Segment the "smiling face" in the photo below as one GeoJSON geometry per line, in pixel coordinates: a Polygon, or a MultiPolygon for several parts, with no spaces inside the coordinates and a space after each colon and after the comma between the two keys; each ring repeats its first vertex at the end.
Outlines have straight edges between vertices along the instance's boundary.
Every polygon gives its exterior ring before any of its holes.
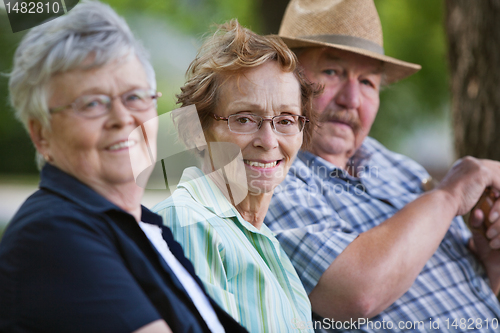
{"type": "MultiPolygon", "coordinates": [[[[112,189],[117,186],[134,182],[129,155],[133,151],[146,148],[139,144],[139,140],[127,140],[133,129],[157,115],[154,105],[149,109],[144,111],[130,111],[125,108],[119,97],[113,99],[110,113],[96,118],[88,119],[76,114],[71,107],[53,114],[50,121],[51,130],[43,130],[43,139],[41,144],[37,146],[42,154],[51,158],[50,162],[67,173],[71,174],[87,185],[102,193],[99,189],[112,189]]],[[[50,83],[49,108],[54,108],[70,104],[80,96],[99,94],[115,97],[134,89],[142,88],[149,89],[147,78],[142,65],[134,55],[101,67],[89,70],[74,70],[57,75],[52,78],[50,83]]],[[[149,143],[154,152],[156,145],[156,135],[148,135],[149,143]]],[[[149,153],[145,151],[135,155],[147,157],[149,153]]]]}
{"type": "MultiPolygon", "coordinates": [[[[269,61],[262,65],[249,70],[241,75],[231,77],[221,86],[215,112],[218,116],[226,117],[236,114],[255,114],[265,118],[270,118],[274,116],[290,114],[301,115],[300,86],[294,74],[290,72],[283,72],[275,61],[269,61]]],[[[272,191],[285,177],[302,143],[302,133],[291,135],[281,135],[274,132],[269,121],[264,121],[261,128],[257,132],[249,134],[239,134],[231,132],[226,121],[212,121],[211,125],[207,132],[208,141],[223,142],[230,142],[236,144],[241,150],[245,165],[249,192],[255,194],[267,193],[272,191]]]]}
{"type": "Polygon", "coordinates": [[[318,83],[324,86],[323,93],[314,99],[313,107],[319,118],[320,125],[314,132],[312,140],[311,151],[317,155],[339,166],[344,167],[347,161],[361,145],[371,128],[379,107],[379,93],[381,81],[381,65],[379,61],[355,54],[329,48],[311,48],[300,53],[298,58],[307,78],[314,83],[318,83]]]}

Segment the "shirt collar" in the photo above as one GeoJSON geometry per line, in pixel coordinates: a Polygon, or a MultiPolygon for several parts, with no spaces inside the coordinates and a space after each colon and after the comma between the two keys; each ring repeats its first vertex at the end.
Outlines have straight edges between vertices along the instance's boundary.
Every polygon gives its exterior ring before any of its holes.
{"type": "Polygon", "coordinates": [[[301,160],[314,174],[322,179],[329,179],[334,176],[337,178],[345,178],[343,179],[351,178],[347,171],[337,166],[310,152],[301,150],[296,157],[301,160]]]}
{"type": "Polygon", "coordinates": [[[264,224],[262,226],[260,230],[247,221],[243,219],[234,206],[229,202],[227,198],[211,179],[196,167],[191,167],[184,170],[180,181],[177,187],[185,189],[195,201],[202,205],[213,213],[222,218],[237,218],[233,221],[240,223],[244,228],[253,233],[264,235],[274,243],[279,244],[271,230],[264,224]]]}
{"type": "Polygon", "coordinates": [[[177,187],[186,189],[196,202],[197,202],[215,214],[222,218],[238,217],[239,215],[234,206],[229,202],[227,198],[214,182],[197,167],[191,167],[184,170],[179,183],[177,187]]]}
{"type": "Polygon", "coordinates": [[[369,145],[371,138],[367,137],[355,153],[348,161],[347,170],[343,169],[308,151],[300,150],[297,157],[299,159],[319,177],[325,179],[333,177],[352,180],[354,181],[359,179],[359,178],[351,176],[348,171],[349,168],[355,168],[357,169],[362,168],[368,170],[370,167],[373,153],[367,145],[369,145]]]}
{"type": "MultiPolygon", "coordinates": [[[[130,215],[130,214],[111,202],[101,195],[74,177],[66,173],[53,165],[46,163],[41,172],[41,179],[39,187],[57,194],[70,200],[90,211],[98,213],[102,213],[113,210],[122,212],[130,215]]],[[[161,226],[162,222],[161,217],[153,213],[141,205],[142,210],[141,221],[154,224],[161,226]]]]}

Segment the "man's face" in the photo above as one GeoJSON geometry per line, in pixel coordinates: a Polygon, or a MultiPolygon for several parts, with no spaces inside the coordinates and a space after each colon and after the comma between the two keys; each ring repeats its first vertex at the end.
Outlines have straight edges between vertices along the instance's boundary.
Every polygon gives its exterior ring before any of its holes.
{"type": "Polygon", "coordinates": [[[379,104],[379,92],[381,81],[381,62],[367,57],[339,50],[328,48],[311,48],[300,53],[298,58],[308,79],[323,86],[324,90],[314,101],[314,109],[319,118],[320,124],[313,136],[310,150],[317,155],[338,165],[339,161],[347,161],[360,146],[370,130],[378,110],[379,104]]]}

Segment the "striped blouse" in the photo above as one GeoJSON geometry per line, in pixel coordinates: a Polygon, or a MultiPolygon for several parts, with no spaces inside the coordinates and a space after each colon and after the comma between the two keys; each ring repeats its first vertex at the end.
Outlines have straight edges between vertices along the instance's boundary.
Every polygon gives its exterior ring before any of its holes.
{"type": "Polygon", "coordinates": [[[259,230],[243,219],[236,209],[229,202],[216,185],[197,168],[188,168],[184,172],[177,189],[171,197],[156,205],[153,210],[162,216],[165,224],[171,228],[175,238],[183,247],[186,257],[191,260],[209,295],[224,309],[251,332],[313,332],[302,328],[308,327],[311,322],[311,306],[307,295],[289,259],[270,230],[265,225],[259,230]]]}

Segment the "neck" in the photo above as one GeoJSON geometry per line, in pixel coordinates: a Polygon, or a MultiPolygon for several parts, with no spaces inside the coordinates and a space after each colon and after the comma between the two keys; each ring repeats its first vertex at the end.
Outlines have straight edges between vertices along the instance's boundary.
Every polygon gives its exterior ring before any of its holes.
{"type": "MultiPolygon", "coordinates": [[[[206,154],[202,164],[202,171],[212,180],[225,196],[230,203],[233,204],[244,220],[250,223],[255,227],[260,230],[261,228],[271,200],[273,192],[265,193],[253,194],[249,191],[247,186],[241,186],[238,182],[241,178],[237,177],[226,169],[226,174],[223,174],[222,170],[220,169],[215,172],[214,171],[208,154],[206,154]],[[230,186],[226,185],[229,181],[230,186]],[[239,202],[241,197],[243,200],[239,202]],[[237,199],[237,202],[232,201],[237,199]]],[[[238,172],[238,168],[232,172],[238,172]]]]}
{"type": "Polygon", "coordinates": [[[237,210],[244,219],[260,230],[262,225],[270,203],[272,195],[272,193],[257,194],[253,195],[248,191],[247,187],[242,188],[235,183],[231,183],[231,193],[229,193],[228,186],[221,172],[209,172],[206,167],[206,164],[202,169],[205,174],[210,178],[221,191],[229,202],[234,205],[237,210]],[[238,203],[233,202],[233,198],[240,198],[246,194],[246,195],[242,201],[238,203]],[[234,193],[234,191],[238,191],[238,193],[234,193]]]}
{"type": "Polygon", "coordinates": [[[131,182],[112,186],[105,186],[99,183],[85,182],[90,187],[108,200],[132,215],[137,221],[141,221],[141,201],[144,191],[144,189],[138,186],[135,182],[131,182]]]}
{"type": "Polygon", "coordinates": [[[262,226],[264,219],[269,207],[273,192],[255,195],[249,192],[246,198],[240,203],[236,207],[236,208],[243,218],[250,223],[255,227],[260,230],[262,226]]]}
{"type": "Polygon", "coordinates": [[[133,216],[137,221],[141,221],[141,201],[144,191],[145,190],[137,185],[132,175],[128,181],[124,180],[120,182],[112,182],[114,183],[105,182],[91,174],[83,172],[78,172],[69,166],[64,164],[57,163],[53,163],[54,166],[78,179],[79,181],[88,186],[108,200],[133,216]]]}

